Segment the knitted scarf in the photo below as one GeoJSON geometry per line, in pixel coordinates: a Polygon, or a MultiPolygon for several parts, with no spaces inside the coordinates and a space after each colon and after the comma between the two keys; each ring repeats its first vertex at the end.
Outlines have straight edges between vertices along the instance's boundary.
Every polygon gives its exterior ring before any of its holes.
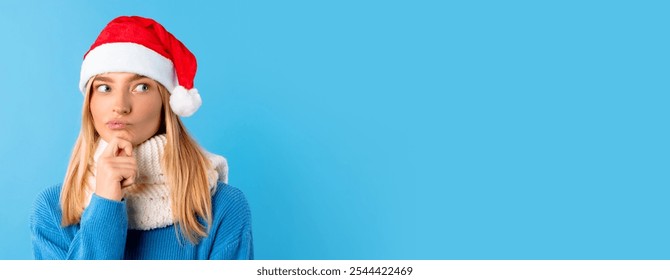
{"type": "MultiPolygon", "coordinates": [[[[138,175],[133,186],[124,189],[124,198],[126,202],[128,217],[129,229],[149,230],[168,226],[174,224],[171,206],[170,189],[166,182],[160,163],[164,153],[164,149],[167,139],[165,134],[159,134],[147,140],[133,149],[133,155],[136,159],[138,171],[138,175]]],[[[213,154],[203,150],[205,154],[211,163],[211,169],[207,171],[211,195],[216,192],[217,181],[227,182],[228,167],[226,158],[213,154]]],[[[92,195],[95,191],[95,178],[97,162],[108,143],[100,137],[94,155],[94,164],[89,166],[91,176],[87,177],[87,184],[85,206],[89,204],[92,195]]]]}

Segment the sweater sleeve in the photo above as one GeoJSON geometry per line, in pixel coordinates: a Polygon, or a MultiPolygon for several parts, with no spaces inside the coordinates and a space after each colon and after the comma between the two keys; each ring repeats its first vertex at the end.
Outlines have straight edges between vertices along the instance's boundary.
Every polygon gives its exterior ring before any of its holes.
{"type": "Polygon", "coordinates": [[[81,218],[80,224],[64,228],[60,226],[61,221],[58,192],[50,191],[45,191],[36,200],[31,222],[32,242],[35,259],[49,259],[53,260],[74,259],[123,259],[127,232],[127,215],[124,201],[119,202],[103,198],[93,194],[89,205],[84,211],[81,218]]]}
{"type": "Polygon", "coordinates": [[[213,208],[217,208],[213,224],[214,238],[214,243],[210,255],[210,259],[239,260],[250,260],[254,259],[253,237],[251,223],[251,215],[249,206],[245,196],[240,190],[226,184],[216,195],[217,199],[213,200],[213,208]]]}

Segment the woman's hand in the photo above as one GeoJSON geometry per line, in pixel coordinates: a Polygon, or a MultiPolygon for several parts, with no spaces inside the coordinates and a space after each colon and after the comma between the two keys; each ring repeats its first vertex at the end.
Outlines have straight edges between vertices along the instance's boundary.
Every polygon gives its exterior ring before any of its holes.
{"type": "Polygon", "coordinates": [[[137,173],[137,166],[136,159],[132,156],[133,148],[132,143],[124,139],[114,137],[109,143],[98,160],[97,165],[96,178],[96,188],[95,193],[99,196],[112,200],[121,201],[124,195],[122,189],[130,186],[134,184],[137,173]]]}

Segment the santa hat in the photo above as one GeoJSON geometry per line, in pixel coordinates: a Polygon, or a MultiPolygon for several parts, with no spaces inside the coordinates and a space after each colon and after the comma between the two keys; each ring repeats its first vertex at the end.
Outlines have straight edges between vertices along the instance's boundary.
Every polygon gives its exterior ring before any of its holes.
{"type": "Polygon", "coordinates": [[[199,93],[194,87],[194,79],[197,67],[196,58],[186,47],[160,24],[154,20],[137,16],[122,16],[114,19],[107,24],[89,50],[84,56],[84,60],[82,64],[79,85],[81,92],[85,94],[85,86],[89,79],[96,75],[108,72],[127,72],[139,74],[153,79],[165,86],[170,93],[170,105],[174,113],[181,116],[190,116],[197,111],[202,102],[199,93]]]}

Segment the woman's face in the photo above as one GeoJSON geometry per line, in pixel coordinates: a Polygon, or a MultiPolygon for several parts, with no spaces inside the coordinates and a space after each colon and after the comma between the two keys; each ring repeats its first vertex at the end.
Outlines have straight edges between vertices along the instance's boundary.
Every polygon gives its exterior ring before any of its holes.
{"type": "Polygon", "coordinates": [[[161,118],[162,101],[158,88],[158,83],[152,79],[132,73],[116,72],[101,74],[93,78],[92,90],[90,100],[90,108],[95,129],[105,141],[110,142],[112,138],[117,137],[130,141],[135,147],[155,135],[159,129],[161,118]]]}

